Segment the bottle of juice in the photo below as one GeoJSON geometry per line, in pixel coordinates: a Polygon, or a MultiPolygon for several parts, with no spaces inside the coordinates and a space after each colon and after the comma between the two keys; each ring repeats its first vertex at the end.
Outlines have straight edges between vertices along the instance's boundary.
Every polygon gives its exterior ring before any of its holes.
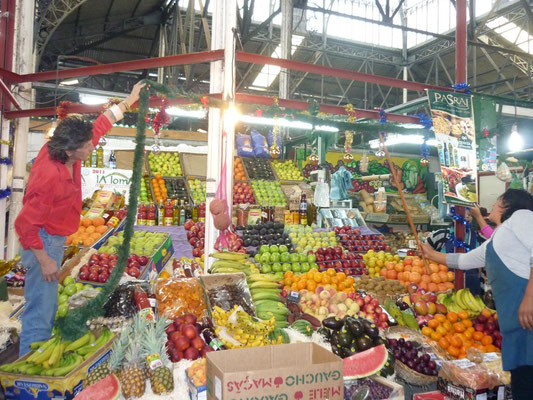
{"type": "Polygon", "coordinates": [[[147,211],[145,206],[143,202],[142,201],[138,207],[137,218],[137,225],[145,225],[146,223],[147,215],[147,211]]]}
{"type": "Polygon", "coordinates": [[[198,222],[198,218],[199,212],[198,205],[196,204],[194,204],[192,210],[192,219],[194,222],[198,222]]]}
{"type": "Polygon", "coordinates": [[[172,225],[179,226],[180,224],[180,209],[177,200],[174,200],[173,213],[173,220],[172,225]]]}
{"type": "Polygon", "coordinates": [[[102,146],[101,145],[97,147],[96,154],[96,167],[99,168],[104,168],[104,151],[102,146]]]}
{"type": "Polygon", "coordinates": [[[206,212],[206,205],[205,203],[201,203],[198,208],[198,220],[202,222],[205,222],[206,212]]]}
{"type": "Polygon", "coordinates": [[[172,226],[173,218],[173,206],[171,200],[172,199],[167,199],[167,201],[164,208],[164,219],[163,221],[165,226],[172,226]]]}
{"type": "Polygon", "coordinates": [[[156,207],[155,203],[150,203],[150,204],[148,207],[146,219],[146,225],[148,225],[152,226],[156,225],[156,207]]]}
{"type": "Polygon", "coordinates": [[[162,200],[160,200],[157,209],[157,225],[162,226],[164,225],[164,216],[165,208],[162,200]]]}
{"type": "Polygon", "coordinates": [[[178,225],[182,226],[185,224],[186,220],[186,209],[184,204],[184,200],[182,199],[180,204],[179,213],[179,223],[178,225]]]}

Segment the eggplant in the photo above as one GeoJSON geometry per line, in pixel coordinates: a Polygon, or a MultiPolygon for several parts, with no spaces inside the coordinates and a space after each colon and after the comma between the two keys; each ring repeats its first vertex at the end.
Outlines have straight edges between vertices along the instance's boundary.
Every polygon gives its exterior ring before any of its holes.
{"type": "Polygon", "coordinates": [[[346,327],[355,338],[359,337],[363,334],[364,330],[363,324],[359,320],[352,317],[346,318],[345,323],[346,327]]]}
{"type": "Polygon", "coordinates": [[[337,331],[338,331],[342,328],[344,324],[343,320],[335,317],[327,317],[329,318],[325,318],[322,322],[322,325],[327,328],[337,331]]]}
{"type": "Polygon", "coordinates": [[[317,332],[318,333],[324,337],[328,340],[330,340],[332,336],[332,332],[330,329],[323,327],[322,327],[318,329],[317,332]]]}

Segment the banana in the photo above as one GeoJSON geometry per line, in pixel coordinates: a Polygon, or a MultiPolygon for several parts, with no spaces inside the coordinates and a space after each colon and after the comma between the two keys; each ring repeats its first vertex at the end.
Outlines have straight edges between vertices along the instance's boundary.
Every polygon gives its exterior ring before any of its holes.
{"type": "Polygon", "coordinates": [[[39,365],[33,365],[33,366],[27,369],[26,372],[27,375],[40,375],[43,371],[44,369],[45,368],[39,365]]]}
{"type": "Polygon", "coordinates": [[[42,341],[34,342],[30,344],[30,348],[33,350],[36,350],[47,342],[46,340],[44,341],[42,341]]]}
{"type": "Polygon", "coordinates": [[[274,288],[279,288],[280,284],[276,282],[262,281],[258,281],[250,284],[249,287],[250,289],[261,288],[267,288],[265,289],[274,288]]]}
{"type": "Polygon", "coordinates": [[[34,362],[35,358],[36,358],[50,347],[54,345],[56,339],[57,338],[53,337],[47,341],[42,345],[25,360],[28,362],[34,362]]]}
{"type": "Polygon", "coordinates": [[[243,253],[231,252],[216,252],[210,255],[210,257],[221,260],[226,260],[243,261],[247,259],[248,258],[248,254],[243,253]]]}
{"type": "Polygon", "coordinates": [[[42,364],[49,359],[51,355],[57,346],[59,346],[59,339],[55,339],[55,341],[53,345],[47,348],[32,361],[35,364],[42,364]]]}
{"type": "Polygon", "coordinates": [[[211,268],[223,267],[227,267],[239,269],[248,269],[249,271],[249,265],[239,262],[235,261],[217,260],[212,264],[211,268]]]}
{"type": "Polygon", "coordinates": [[[5,372],[9,372],[7,373],[13,372],[18,368],[23,365],[27,363],[26,361],[21,361],[23,362],[14,363],[10,363],[0,366],[0,371],[5,372]]]}
{"type": "Polygon", "coordinates": [[[458,307],[459,307],[463,310],[467,310],[468,308],[468,307],[464,301],[463,299],[464,293],[464,289],[460,289],[455,295],[455,299],[454,300],[458,307]]]}
{"type": "Polygon", "coordinates": [[[251,289],[250,292],[252,296],[262,293],[275,294],[279,294],[283,291],[281,289],[273,288],[266,289],[264,288],[253,288],[255,289],[251,289]]]}
{"type": "Polygon", "coordinates": [[[473,311],[475,313],[479,313],[481,312],[483,308],[481,308],[479,304],[476,300],[476,299],[470,291],[471,290],[466,290],[465,292],[464,299],[465,297],[465,302],[469,308],[469,310],[473,311]]]}
{"type": "Polygon", "coordinates": [[[86,356],[87,354],[91,354],[95,352],[99,349],[106,343],[110,340],[111,335],[110,337],[111,332],[106,329],[102,333],[99,337],[99,338],[83,347],[79,348],[77,351],[77,353],[83,356],[86,356]]]}
{"type": "Polygon", "coordinates": [[[65,352],[76,351],[77,349],[82,347],[89,343],[91,333],[89,330],[88,332],[84,334],[84,335],[68,345],[64,350],[65,352]]]}
{"type": "Polygon", "coordinates": [[[29,363],[25,363],[17,368],[17,372],[21,374],[26,374],[26,371],[34,366],[34,364],[29,363]]]}
{"type": "Polygon", "coordinates": [[[65,343],[60,343],[59,345],[55,347],[50,357],[47,361],[50,367],[54,367],[60,360],[62,357],[64,350],[66,346],[65,343]]]}
{"type": "Polygon", "coordinates": [[[74,369],[85,360],[82,356],[75,354],[74,356],[75,358],[72,364],[68,365],[64,367],[58,368],[54,371],[53,376],[64,376],[71,372],[74,369]]]}
{"type": "Polygon", "coordinates": [[[258,293],[252,296],[254,303],[257,301],[264,300],[280,301],[280,296],[276,294],[272,293],[268,293],[262,292],[263,293],[258,293]]]}
{"type": "Polygon", "coordinates": [[[233,268],[234,267],[217,267],[209,269],[211,274],[224,273],[245,273],[247,276],[250,272],[249,270],[233,268]]]}
{"type": "Polygon", "coordinates": [[[266,281],[277,282],[279,281],[278,277],[272,274],[252,274],[247,277],[248,281],[253,281],[251,282],[260,281],[266,281]]]}

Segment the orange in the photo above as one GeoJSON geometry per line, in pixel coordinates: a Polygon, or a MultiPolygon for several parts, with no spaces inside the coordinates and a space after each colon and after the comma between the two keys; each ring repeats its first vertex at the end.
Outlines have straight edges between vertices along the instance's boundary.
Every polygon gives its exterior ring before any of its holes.
{"type": "Polygon", "coordinates": [[[331,283],[331,279],[330,276],[326,275],[324,275],[323,277],[322,275],[322,280],[320,281],[324,284],[328,284],[331,283]]]}
{"type": "Polygon", "coordinates": [[[77,233],[84,233],[86,230],[87,229],[83,226],[80,226],[77,231],[77,233]]]}
{"type": "Polygon", "coordinates": [[[489,352],[500,352],[500,349],[499,349],[495,346],[491,344],[486,346],[485,347],[488,353],[489,352]]]}
{"type": "Polygon", "coordinates": [[[465,319],[462,321],[464,325],[468,328],[469,328],[473,327],[473,323],[472,320],[469,319],[465,319]]]}
{"type": "Polygon", "coordinates": [[[435,314],[434,319],[439,320],[437,321],[442,322],[446,321],[446,316],[445,316],[442,314],[435,314]]]}
{"type": "Polygon", "coordinates": [[[458,321],[458,317],[457,313],[453,312],[448,312],[447,316],[446,316],[449,321],[453,323],[458,321]]]}
{"type": "Polygon", "coordinates": [[[169,272],[165,271],[162,271],[159,276],[160,279],[169,279],[170,277],[170,276],[169,272]]]}
{"type": "Polygon", "coordinates": [[[155,179],[158,180],[162,179],[162,175],[160,173],[156,173],[158,174],[155,174],[155,179]]]}
{"type": "Polygon", "coordinates": [[[416,272],[411,272],[409,276],[410,281],[415,283],[419,283],[421,279],[421,277],[420,273],[416,272]]]}
{"type": "Polygon", "coordinates": [[[317,286],[316,282],[313,281],[315,280],[308,280],[306,286],[308,291],[314,292],[316,290],[316,286],[317,286]]]}
{"type": "Polygon", "coordinates": [[[404,257],[403,264],[406,265],[411,265],[413,260],[411,257],[406,257],[405,259],[404,257]]]}
{"type": "Polygon", "coordinates": [[[444,349],[446,349],[451,345],[446,337],[442,337],[438,342],[439,346],[444,349]]]}
{"type": "Polygon", "coordinates": [[[102,234],[106,232],[108,228],[107,226],[103,225],[95,227],[95,231],[98,233],[102,234]]]}
{"type": "Polygon", "coordinates": [[[438,332],[442,335],[446,335],[448,331],[447,330],[444,326],[440,325],[442,326],[438,326],[436,330],[438,332]]]}
{"type": "Polygon", "coordinates": [[[473,337],[473,332],[468,330],[467,330],[464,332],[464,336],[468,339],[472,339],[473,337]]]}
{"type": "Polygon", "coordinates": [[[297,282],[294,282],[291,286],[291,290],[294,291],[298,291],[298,286],[297,282]]]}
{"type": "Polygon", "coordinates": [[[457,347],[453,346],[449,346],[447,349],[448,353],[452,356],[455,357],[459,356],[460,352],[460,349],[457,347]]]}
{"type": "Polygon", "coordinates": [[[437,286],[437,291],[440,292],[446,292],[444,291],[448,290],[447,285],[444,283],[439,283],[437,286]]]}
{"type": "Polygon", "coordinates": [[[434,331],[430,328],[426,326],[427,327],[423,327],[421,331],[425,336],[430,336],[433,332],[434,331]]]}
{"type": "Polygon", "coordinates": [[[493,343],[493,340],[491,336],[486,335],[482,338],[481,342],[484,346],[489,345],[493,343]]]}
{"type": "Polygon", "coordinates": [[[440,278],[441,282],[447,282],[448,280],[448,274],[446,272],[442,271],[441,270],[438,274],[440,278]]]}
{"type": "Polygon", "coordinates": [[[438,285],[435,283],[431,282],[426,286],[428,286],[428,290],[432,292],[437,292],[438,290],[438,285]]]}
{"type": "Polygon", "coordinates": [[[422,274],[421,281],[424,282],[425,282],[429,284],[431,281],[431,277],[429,275],[425,274],[423,276],[422,274]]]}
{"type": "Polygon", "coordinates": [[[454,327],[455,332],[462,333],[466,330],[466,328],[462,322],[457,322],[453,324],[453,329],[454,327]]]}
{"type": "Polygon", "coordinates": [[[301,280],[295,285],[297,286],[297,290],[302,290],[306,288],[306,280],[301,280]]]}
{"type": "Polygon", "coordinates": [[[432,273],[431,276],[431,281],[436,284],[441,283],[441,279],[438,273],[432,273]]]}
{"type": "Polygon", "coordinates": [[[447,274],[447,281],[449,282],[453,282],[454,280],[455,275],[454,274],[452,271],[448,271],[447,274]]]}
{"type": "Polygon", "coordinates": [[[81,224],[85,227],[87,227],[93,225],[93,221],[90,218],[86,217],[87,218],[83,218],[83,221],[82,219],[81,224]]]}
{"type": "Polygon", "coordinates": [[[439,328],[440,322],[438,320],[434,319],[430,320],[429,320],[427,324],[429,328],[436,329],[438,326],[439,328]]]}
{"type": "Polygon", "coordinates": [[[466,311],[462,311],[458,313],[458,317],[462,320],[468,319],[469,317],[469,313],[466,311]]]}
{"type": "Polygon", "coordinates": [[[472,336],[474,340],[480,341],[482,340],[484,336],[483,332],[479,332],[477,331],[473,333],[473,336],[472,336]]]}
{"type": "Polygon", "coordinates": [[[387,273],[387,270],[385,269],[381,269],[380,272],[380,276],[386,277],[387,273]]]}
{"type": "Polygon", "coordinates": [[[403,272],[404,270],[404,265],[402,263],[398,263],[394,265],[394,267],[395,271],[399,272],[403,272]]]}
{"type": "Polygon", "coordinates": [[[428,284],[425,282],[420,282],[418,285],[419,288],[424,289],[427,291],[429,290],[428,288],[428,284]]]}
{"type": "Polygon", "coordinates": [[[445,284],[447,288],[447,290],[450,290],[455,288],[454,284],[452,282],[449,282],[445,283],[445,284]]]}
{"type": "Polygon", "coordinates": [[[410,272],[412,271],[412,267],[409,263],[409,265],[406,265],[404,262],[404,271],[410,272]]]}
{"type": "Polygon", "coordinates": [[[338,278],[339,282],[344,280],[345,278],[346,280],[346,274],[342,272],[340,272],[336,274],[337,278],[338,278]]]}
{"type": "Polygon", "coordinates": [[[93,221],[92,220],[94,226],[100,226],[105,224],[105,220],[101,217],[96,217],[98,218],[94,218],[93,221]]]}
{"type": "Polygon", "coordinates": [[[459,348],[463,346],[463,342],[459,336],[455,335],[454,335],[450,341],[451,346],[453,346],[459,348]]]}
{"type": "Polygon", "coordinates": [[[85,232],[91,234],[89,233],[94,233],[96,231],[96,227],[91,225],[92,226],[88,226],[85,231],[85,232]]]}
{"type": "Polygon", "coordinates": [[[415,258],[412,263],[414,269],[416,267],[420,268],[422,266],[422,262],[420,260],[415,258]]]}
{"type": "Polygon", "coordinates": [[[322,275],[320,273],[316,273],[313,278],[315,282],[320,283],[322,280],[322,275]]]}
{"type": "Polygon", "coordinates": [[[433,340],[438,342],[442,337],[442,335],[440,333],[436,332],[432,332],[430,336],[433,340]]]}
{"type": "Polygon", "coordinates": [[[83,246],[92,246],[90,245],[94,244],[95,240],[91,238],[88,238],[83,240],[83,246]]]}
{"type": "Polygon", "coordinates": [[[95,240],[95,241],[99,239],[100,239],[101,235],[100,233],[94,232],[90,234],[89,234],[88,238],[89,237],[95,240]]]}
{"type": "Polygon", "coordinates": [[[438,265],[434,263],[430,263],[428,267],[431,273],[435,273],[439,271],[439,269],[438,265]]]}
{"type": "Polygon", "coordinates": [[[440,264],[439,265],[439,270],[441,271],[448,272],[448,267],[446,265],[440,264]]]}
{"type": "Polygon", "coordinates": [[[387,279],[391,279],[392,280],[397,278],[397,272],[394,270],[391,270],[387,271],[386,279],[387,277],[387,279]]]}
{"type": "Polygon", "coordinates": [[[335,276],[336,274],[336,273],[335,269],[331,268],[329,268],[328,270],[327,268],[326,274],[329,276],[335,276]]]}
{"type": "Polygon", "coordinates": [[[446,320],[447,321],[444,321],[442,325],[447,331],[451,331],[452,329],[452,325],[450,321],[446,320]]]}
{"type": "Polygon", "coordinates": [[[416,273],[422,274],[423,272],[422,268],[418,265],[413,264],[412,271],[413,272],[418,272],[416,273]]]}
{"type": "Polygon", "coordinates": [[[294,272],[292,271],[286,271],[284,275],[285,278],[290,278],[294,276],[294,272]]]}
{"type": "Polygon", "coordinates": [[[484,308],[481,313],[483,316],[487,317],[487,318],[492,316],[492,312],[488,309],[486,308],[484,308]]]}
{"type": "Polygon", "coordinates": [[[350,276],[346,278],[345,282],[349,284],[351,288],[354,285],[355,281],[353,277],[350,276]]]}

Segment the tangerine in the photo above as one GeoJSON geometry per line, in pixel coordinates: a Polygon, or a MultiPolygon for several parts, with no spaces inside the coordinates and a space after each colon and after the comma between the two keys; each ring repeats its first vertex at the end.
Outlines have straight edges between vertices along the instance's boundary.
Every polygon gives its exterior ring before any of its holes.
{"type": "Polygon", "coordinates": [[[439,264],[438,267],[439,265],[439,270],[441,271],[448,272],[448,268],[447,266],[443,264],[439,264]]]}
{"type": "Polygon", "coordinates": [[[86,228],[85,232],[91,234],[89,233],[94,233],[96,231],[96,227],[92,225],[91,225],[87,227],[86,228]]]}
{"type": "Polygon", "coordinates": [[[434,317],[434,319],[436,319],[440,322],[445,322],[446,320],[446,316],[442,314],[435,314],[434,317]]]}
{"type": "Polygon", "coordinates": [[[440,325],[442,326],[438,326],[436,330],[438,332],[442,335],[444,336],[445,335],[449,332],[447,330],[444,326],[440,325]]]}
{"type": "Polygon", "coordinates": [[[90,245],[94,244],[95,240],[91,238],[88,238],[83,240],[83,246],[92,246],[90,245]]]}
{"type": "Polygon", "coordinates": [[[422,334],[429,337],[434,331],[430,328],[426,326],[421,329],[422,334]]]}
{"type": "Polygon", "coordinates": [[[102,234],[106,232],[107,232],[108,227],[104,225],[99,226],[95,227],[95,231],[98,233],[102,234]]]}
{"type": "Polygon", "coordinates": [[[438,265],[434,263],[430,263],[429,265],[429,269],[431,273],[435,273],[439,271],[439,269],[438,265]]]}
{"type": "Polygon", "coordinates": [[[450,321],[446,320],[445,320],[442,325],[447,331],[451,331],[452,329],[452,325],[450,321]]]}
{"type": "Polygon", "coordinates": [[[429,275],[425,274],[421,277],[422,282],[425,282],[429,284],[431,281],[431,277],[429,275]]]}
{"type": "Polygon", "coordinates": [[[488,318],[492,316],[492,312],[489,309],[485,308],[484,308],[481,313],[484,316],[488,318]]]}
{"type": "Polygon", "coordinates": [[[492,344],[493,342],[493,340],[491,336],[486,335],[481,339],[481,343],[486,346],[492,344]]]}
{"type": "Polygon", "coordinates": [[[411,282],[418,283],[421,281],[421,276],[419,272],[414,271],[410,273],[409,278],[411,282]]]}
{"type": "Polygon", "coordinates": [[[438,342],[442,337],[442,335],[440,333],[436,332],[432,332],[430,336],[433,340],[438,342]]]}
{"type": "Polygon", "coordinates": [[[90,226],[93,225],[93,221],[89,218],[87,217],[82,219],[81,224],[85,228],[90,226]]]}
{"type": "Polygon", "coordinates": [[[469,330],[471,328],[472,328],[472,332],[474,329],[472,327],[473,327],[473,323],[472,320],[468,319],[465,319],[462,321],[464,325],[468,328],[467,330],[469,330]]]}
{"type": "Polygon", "coordinates": [[[458,313],[458,317],[462,320],[465,320],[469,318],[469,314],[468,312],[463,310],[464,311],[462,311],[458,313]]]}
{"type": "Polygon", "coordinates": [[[458,321],[458,317],[457,313],[453,312],[448,312],[446,317],[450,322],[454,323],[458,321]]]}
{"type": "Polygon", "coordinates": [[[450,341],[451,346],[458,347],[456,348],[460,348],[463,346],[463,342],[459,336],[455,335],[454,335],[450,341]]]}
{"type": "Polygon", "coordinates": [[[441,270],[438,274],[441,281],[442,282],[447,282],[448,280],[448,274],[446,272],[442,271],[441,270]]]}
{"type": "Polygon", "coordinates": [[[406,265],[411,265],[413,261],[414,260],[410,257],[406,257],[405,259],[404,257],[403,264],[406,265]]]}
{"type": "Polygon", "coordinates": [[[480,341],[482,340],[484,336],[483,332],[479,331],[475,331],[477,332],[474,332],[472,336],[474,340],[480,341]]]}
{"type": "Polygon", "coordinates": [[[436,292],[438,289],[438,285],[436,283],[430,282],[428,285],[428,290],[432,292],[436,292]]]}
{"type": "Polygon", "coordinates": [[[454,357],[458,357],[460,353],[460,349],[454,346],[449,346],[447,349],[448,353],[452,356],[454,357]]]}
{"type": "Polygon", "coordinates": [[[386,279],[387,277],[387,279],[391,279],[392,280],[397,278],[397,272],[394,270],[391,270],[387,271],[386,279]]]}
{"type": "Polygon", "coordinates": [[[440,322],[438,320],[434,319],[428,321],[427,325],[429,328],[436,329],[438,326],[439,328],[440,322]]]}
{"type": "Polygon", "coordinates": [[[439,346],[444,349],[446,349],[451,345],[446,337],[442,337],[438,342],[439,346]]]}
{"type": "Polygon", "coordinates": [[[448,271],[447,274],[447,281],[449,282],[453,282],[455,277],[454,273],[452,271],[448,271]]]}
{"type": "Polygon", "coordinates": [[[437,291],[440,292],[445,292],[447,289],[447,285],[444,283],[439,283],[437,286],[437,291]]]}
{"type": "Polygon", "coordinates": [[[455,332],[461,333],[465,332],[466,328],[462,322],[457,322],[453,324],[453,329],[454,327],[455,332]]]}
{"type": "Polygon", "coordinates": [[[166,271],[162,271],[159,276],[160,279],[169,279],[170,277],[170,273],[166,271]]]}
{"type": "Polygon", "coordinates": [[[328,268],[326,272],[327,275],[331,277],[331,276],[335,276],[336,274],[336,273],[335,269],[331,268],[328,268]]]}
{"type": "Polygon", "coordinates": [[[426,282],[422,282],[418,284],[419,288],[423,289],[427,291],[429,290],[428,288],[428,284],[426,282]]]}
{"type": "Polygon", "coordinates": [[[92,220],[93,225],[96,226],[100,226],[105,224],[105,222],[104,218],[100,217],[97,217],[92,220]]]}

